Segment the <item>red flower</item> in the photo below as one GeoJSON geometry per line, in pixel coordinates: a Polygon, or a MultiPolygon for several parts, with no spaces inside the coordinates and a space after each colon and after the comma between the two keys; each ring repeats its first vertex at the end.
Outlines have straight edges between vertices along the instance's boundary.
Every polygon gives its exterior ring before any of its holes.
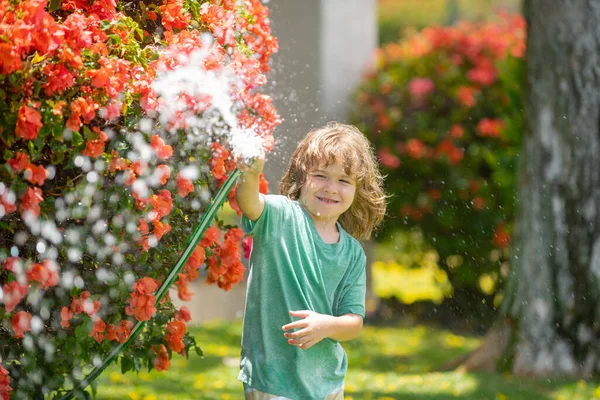
{"type": "Polygon", "coordinates": [[[408,90],[411,96],[417,99],[421,99],[429,94],[434,90],[435,86],[432,80],[428,78],[414,78],[409,81],[408,86],[408,90]]]}
{"type": "Polygon", "coordinates": [[[161,186],[162,185],[166,184],[171,173],[171,170],[169,166],[165,164],[161,164],[156,167],[156,169],[155,174],[159,177],[160,181],[161,186]]]}
{"type": "Polygon", "coordinates": [[[205,232],[203,237],[200,242],[200,246],[204,247],[204,248],[212,246],[220,237],[221,235],[221,230],[216,226],[210,226],[205,232]]]}
{"type": "Polygon", "coordinates": [[[467,76],[470,81],[480,84],[484,86],[488,86],[495,82],[497,76],[497,72],[491,60],[482,57],[474,68],[467,72],[467,76]]]}
{"type": "Polygon", "coordinates": [[[152,294],[158,287],[158,285],[155,280],[149,277],[143,277],[135,283],[134,282],[133,289],[136,291],[141,294],[152,294]]]}
{"type": "Polygon", "coordinates": [[[153,295],[144,295],[134,291],[130,294],[130,298],[129,305],[126,309],[127,315],[132,315],[139,321],[149,321],[156,311],[155,305],[156,299],[153,295]]]}
{"type": "Polygon", "coordinates": [[[161,222],[162,221],[155,220],[154,222],[153,220],[154,232],[154,237],[155,235],[157,242],[161,239],[163,235],[169,232],[170,232],[171,228],[170,224],[161,222]]]}
{"type": "Polygon", "coordinates": [[[4,209],[4,213],[0,215],[7,215],[15,211],[17,207],[16,206],[14,202],[14,195],[7,189],[6,189],[2,192],[0,192],[0,204],[4,209]]]}
{"type": "Polygon", "coordinates": [[[91,337],[92,337],[99,343],[103,340],[104,336],[104,332],[106,328],[106,324],[105,323],[102,319],[98,318],[97,318],[89,335],[91,337]]]}
{"type": "Polygon", "coordinates": [[[506,226],[503,224],[501,224],[496,227],[496,229],[494,233],[494,242],[497,247],[502,248],[506,248],[509,246],[511,238],[507,231],[506,230],[506,226]]]}
{"type": "Polygon", "coordinates": [[[10,385],[10,382],[11,378],[10,378],[8,370],[6,370],[1,364],[0,366],[0,398],[3,400],[9,400],[12,389],[10,385]]]}
{"type": "Polygon", "coordinates": [[[177,191],[180,196],[185,198],[188,194],[194,191],[194,186],[191,180],[190,180],[186,178],[181,175],[181,172],[179,172],[176,177],[176,183],[177,191]]]}
{"type": "Polygon", "coordinates": [[[478,124],[476,130],[479,136],[486,137],[499,137],[504,129],[505,125],[501,119],[497,119],[483,118],[478,124]]]}
{"type": "Polygon", "coordinates": [[[269,182],[266,180],[263,172],[262,171],[259,177],[259,192],[265,194],[267,194],[269,190],[268,189],[269,182]]]}
{"type": "Polygon", "coordinates": [[[457,124],[455,124],[450,127],[449,133],[451,137],[457,139],[461,138],[464,134],[464,129],[461,125],[457,124]]]}
{"type": "Polygon", "coordinates": [[[479,90],[475,88],[464,86],[458,87],[457,96],[460,103],[469,108],[470,108],[476,105],[476,101],[475,97],[479,92],[479,90]]]}
{"type": "Polygon", "coordinates": [[[19,173],[25,170],[29,164],[30,164],[28,155],[22,152],[17,152],[15,156],[7,161],[13,170],[14,172],[19,173]]]}
{"type": "Polygon", "coordinates": [[[33,264],[26,272],[27,278],[30,281],[35,281],[39,283],[46,289],[57,285],[59,281],[59,269],[58,265],[54,262],[50,260],[44,260],[43,265],[38,263],[33,264]]]}
{"type": "Polygon", "coordinates": [[[31,163],[26,167],[24,176],[30,183],[35,184],[42,186],[47,178],[48,174],[45,168],[41,166],[37,166],[31,163]]]}
{"type": "Polygon", "coordinates": [[[22,63],[19,48],[11,43],[0,42],[0,74],[4,75],[8,75],[22,68],[22,63]]]}
{"type": "Polygon", "coordinates": [[[152,205],[155,212],[154,218],[149,219],[152,221],[159,219],[170,214],[173,205],[170,191],[163,189],[156,195],[151,195],[148,201],[152,205]]]}
{"type": "Polygon", "coordinates": [[[181,306],[181,307],[177,313],[175,314],[175,318],[184,322],[188,322],[191,320],[191,316],[190,312],[186,306],[181,306]]]}
{"type": "MultiPolygon", "coordinates": [[[[198,245],[194,250],[188,259],[185,265],[186,268],[198,269],[205,261],[206,256],[204,248],[200,245],[198,245]]],[[[219,233],[220,235],[220,230],[219,233]]]]}
{"type": "Polygon", "coordinates": [[[75,77],[66,67],[63,63],[48,63],[44,68],[44,74],[48,80],[42,86],[47,97],[52,97],[56,91],[61,95],[65,89],[72,87],[75,83],[75,77]]]}
{"type": "Polygon", "coordinates": [[[133,286],[133,290],[130,295],[129,305],[126,309],[127,315],[134,315],[138,321],[147,321],[153,316],[156,311],[155,305],[156,301],[156,297],[152,294],[158,287],[157,283],[151,277],[144,277],[137,281],[133,286]]]}
{"type": "Polygon", "coordinates": [[[128,167],[128,161],[123,158],[118,158],[118,154],[114,149],[112,152],[112,157],[111,162],[109,166],[109,171],[112,172],[119,171],[123,171],[127,169],[128,167]]]}
{"type": "Polygon", "coordinates": [[[64,328],[69,328],[70,326],[70,320],[73,316],[73,312],[70,311],[68,307],[64,306],[63,306],[60,313],[61,317],[61,326],[64,328]]]}
{"type": "Polygon", "coordinates": [[[172,351],[179,353],[184,349],[183,337],[186,331],[186,326],[184,322],[180,320],[176,319],[167,324],[167,334],[165,337],[167,344],[172,351]]]}
{"type": "Polygon", "coordinates": [[[105,142],[104,142],[100,140],[88,140],[86,143],[86,147],[82,152],[82,154],[93,158],[99,157],[104,151],[105,142]]]}
{"type": "Polygon", "coordinates": [[[477,209],[479,210],[484,208],[486,204],[486,200],[481,197],[477,196],[478,197],[473,198],[472,202],[473,208],[477,209]]]}
{"type": "Polygon", "coordinates": [[[153,135],[151,139],[150,145],[156,153],[158,158],[165,160],[172,156],[173,150],[171,146],[164,143],[164,140],[157,135],[153,135]]]}
{"type": "Polygon", "coordinates": [[[16,126],[16,135],[20,138],[31,140],[36,139],[38,135],[40,129],[42,125],[41,118],[41,114],[36,110],[23,104],[20,108],[18,114],[18,118],[16,126]]]}
{"type": "Polygon", "coordinates": [[[15,338],[24,338],[24,333],[30,331],[30,325],[32,317],[29,313],[24,311],[20,311],[13,316],[11,320],[11,325],[13,330],[15,334],[15,338]]]}
{"type": "Polygon", "coordinates": [[[129,338],[131,334],[131,330],[133,326],[132,322],[128,320],[122,320],[119,325],[113,325],[109,324],[107,327],[106,339],[110,341],[117,341],[121,343],[125,343],[129,338]]]}
{"type": "Polygon", "coordinates": [[[447,156],[452,164],[455,165],[459,163],[464,157],[464,150],[457,147],[451,140],[445,139],[438,144],[435,151],[437,156],[447,156]]]}
{"type": "Polygon", "coordinates": [[[211,172],[215,179],[220,180],[224,178],[227,171],[225,162],[229,157],[229,152],[222,146],[218,142],[213,142],[211,146],[213,153],[213,157],[210,162],[212,167],[211,172]]]}
{"type": "Polygon", "coordinates": [[[400,159],[396,155],[392,154],[388,148],[384,147],[379,150],[377,155],[379,160],[382,165],[389,169],[395,169],[399,167],[401,163],[400,159]]]}
{"type": "Polygon", "coordinates": [[[166,30],[181,29],[185,29],[188,25],[190,21],[190,15],[186,13],[183,9],[183,0],[163,0],[163,5],[159,7],[161,14],[161,21],[166,30]]]}
{"type": "Polygon", "coordinates": [[[24,218],[26,214],[30,213],[37,219],[40,213],[40,209],[39,202],[43,201],[42,192],[40,188],[36,188],[28,187],[26,193],[21,197],[21,201],[20,208],[21,216],[24,218]]]}
{"type": "Polygon", "coordinates": [[[189,289],[188,283],[186,279],[182,279],[182,274],[179,275],[180,279],[176,282],[178,289],[178,298],[184,301],[188,301],[191,300],[193,293],[189,289]]]}
{"type": "Polygon", "coordinates": [[[406,153],[411,157],[415,159],[420,159],[424,157],[426,153],[426,149],[424,144],[421,140],[417,139],[409,139],[406,144],[405,149],[406,153]]]}
{"type": "Polygon", "coordinates": [[[2,300],[5,306],[6,312],[12,312],[15,308],[25,296],[27,293],[29,288],[28,285],[22,285],[15,281],[3,285],[3,298],[2,300]]]}
{"type": "Polygon", "coordinates": [[[23,265],[21,259],[18,257],[9,257],[4,261],[3,266],[3,268],[14,273],[17,277],[21,274],[23,269],[23,265]]]}
{"type": "Polygon", "coordinates": [[[153,345],[153,350],[157,356],[154,362],[154,366],[156,370],[160,372],[168,370],[170,367],[170,360],[165,346],[162,343],[157,351],[156,345],[153,345]]]}

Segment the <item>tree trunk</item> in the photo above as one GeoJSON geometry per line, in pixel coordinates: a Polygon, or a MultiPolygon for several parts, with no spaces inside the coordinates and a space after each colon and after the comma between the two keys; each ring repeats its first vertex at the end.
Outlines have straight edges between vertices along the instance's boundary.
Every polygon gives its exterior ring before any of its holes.
{"type": "Polygon", "coordinates": [[[515,228],[511,265],[513,271],[508,286],[503,311],[514,323],[514,343],[507,348],[513,358],[512,369],[515,374],[539,376],[565,375],[586,377],[600,373],[600,1],[525,0],[525,14],[528,26],[526,108],[527,120],[521,167],[518,216],[515,228]]]}

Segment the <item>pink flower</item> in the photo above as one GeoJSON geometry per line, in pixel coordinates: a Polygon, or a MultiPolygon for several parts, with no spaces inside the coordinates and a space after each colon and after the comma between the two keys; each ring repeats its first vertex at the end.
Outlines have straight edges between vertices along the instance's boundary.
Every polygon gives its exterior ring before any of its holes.
{"type": "Polygon", "coordinates": [[[384,147],[377,154],[380,162],[382,165],[389,169],[395,169],[399,167],[401,162],[399,158],[393,154],[391,153],[389,149],[384,147]]]}
{"type": "Polygon", "coordinates": [[[422,99],[433,91],[435,86],[432,80],[428,78],[413,78],[408,85],[408,90],[411,96],[416,99],[422,99]]]}
{"type": "Polygon", "coordinates": [[[251,236],[246,236],[242,241],[242,245],[244,252],[244,258],[248,259],[250,256],[251,251],[252,249],[253,241],[251,236]]]}
{"type": "Polygon", "coordinates": [[[13,316],[11,320],[11,325],[15,334],[15,338],[24,338],[24,333],[30,331],[30,325],[32,317],[29,313],[24,311],[20,311],[13,316]]]}

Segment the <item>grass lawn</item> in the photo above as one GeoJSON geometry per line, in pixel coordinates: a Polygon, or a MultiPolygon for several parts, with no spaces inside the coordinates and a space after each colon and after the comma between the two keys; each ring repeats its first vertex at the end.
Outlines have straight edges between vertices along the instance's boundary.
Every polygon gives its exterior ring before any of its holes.
{"type": "MultiPolygon", "coordinates": [[[[360,339],[344,344],[349,357],[349,370],[346,382],[346,400],[367,399],[388,400],[392,399],[431,400],[461,399],[484,400],[547,400],[551,399],[576,400],[600,399],[600,382],[540,380],[519,379],[499,374],[440,372],[434,372],[440,365],[475,348],[480,339],[454,335],[450,332],[421,326],[407,328],[366,326],[360,339]]],[[[105,371],[99,379],[97,399],[161,400],[166,399],[243,399],[242,386],[237,380],[241,322],[229,323],[212,322],[192,329],[204,353],[204,359],[194,354],[188,360],[178,355],[174,356],[170,370],[162,373],[157,372],[121,375],[119,365],[114,365],[105,371]]]]}

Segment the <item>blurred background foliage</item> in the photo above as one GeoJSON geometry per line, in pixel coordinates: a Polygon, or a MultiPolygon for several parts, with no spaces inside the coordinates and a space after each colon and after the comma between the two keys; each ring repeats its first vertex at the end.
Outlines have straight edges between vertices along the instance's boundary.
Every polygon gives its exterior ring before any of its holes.
{"type": "Polygon", "coordinates": [[[387,221],[377,237],[373,278],[375,294],[384,300],[382,305],[404,314],[408,312],[447,320],[457,317],[482,331],[489,326],[502,299],[502,289],[509,270],[509,245],[515,206],[516,171],[521,140],[522,118],[522,81],[524,70],[525,22],[518,14],[519,1],[403,0],[379,0],[380,48],[376,66],[367,76],[355,95],[352,120],[374,143],[386,178],[387,191],[391,194],[387,221]]]}
{"type": "Polygon", "coordinates": [[[458,20],[479,21],[488,19],[499,12],[520,13],[521,0],[378,0],[379,44],[396,41],[406,34],[433,25],[450,25],[458,20]]]}

